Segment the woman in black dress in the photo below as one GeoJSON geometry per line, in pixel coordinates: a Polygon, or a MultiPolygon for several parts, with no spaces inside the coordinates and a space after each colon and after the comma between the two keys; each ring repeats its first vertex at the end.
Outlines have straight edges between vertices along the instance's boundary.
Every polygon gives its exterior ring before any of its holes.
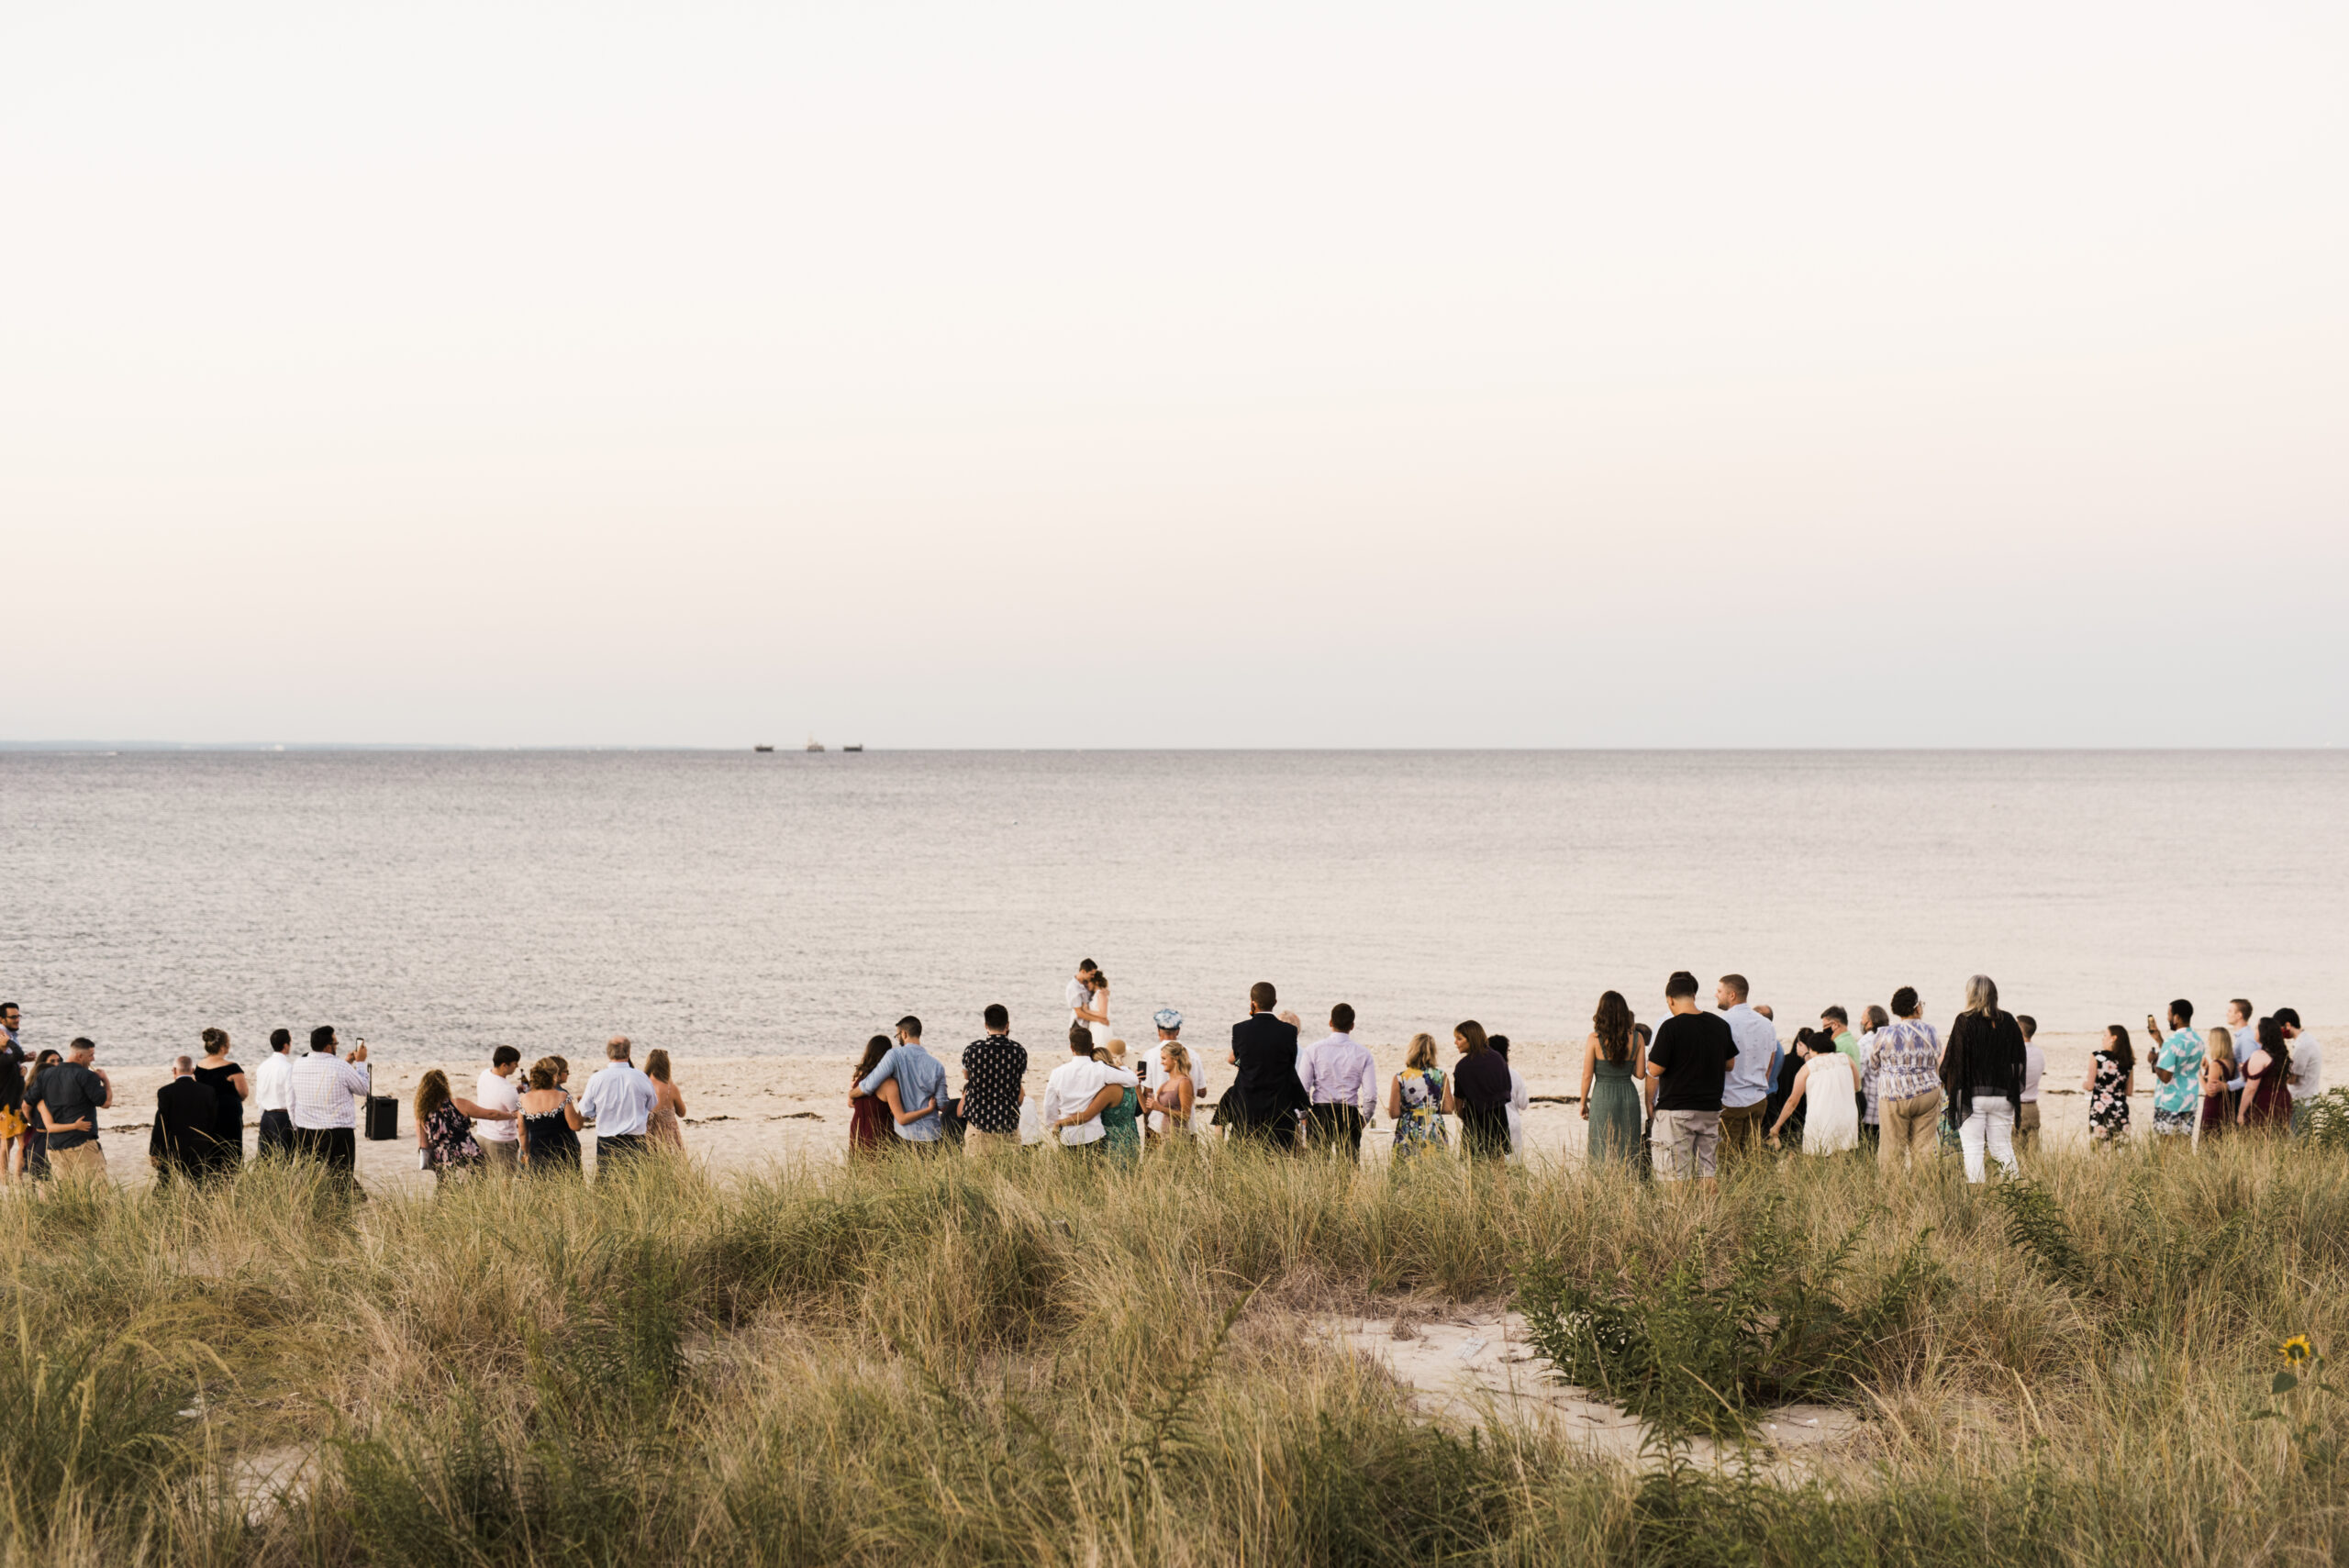
{"type": "Polygon", "coordinates": [[[529,1068],[528,1091],[520,1096],[520,1140],[524,1167],[530,1174],[580,1177],[583,1152],[579,1134],[584,1120],[562,1082],[568,1073],[560,1058],[542,1058],[529,1068]]]}
{"type": "Polygon", "coordinates": [[[206,1029],[201,1036],[206,1052],[195,1069],[194,1076],[214,1093],[216,1105],[212,1143],[202,1162],[206,1175],[232,1176],[240,1167],[243,1151],[244,1104],[250,1088],[244,1071],[229,1057],[230,1042],[228,1033],[218,1029],[206,1029]]]}

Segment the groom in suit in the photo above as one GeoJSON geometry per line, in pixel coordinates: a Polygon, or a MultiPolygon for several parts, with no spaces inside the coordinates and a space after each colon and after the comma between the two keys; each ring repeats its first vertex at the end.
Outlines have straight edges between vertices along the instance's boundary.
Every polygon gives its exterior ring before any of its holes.
{"type": "Polygon", "coordinates": [[[1231,1135],[1261,1140],[1271,1147],[1286,1150],[1294,1146],[1297,1118],[1309,1102],[1297,1073],[1298,1030],[1274,1015],[1277,995],[1272,984],[1260,982],[1250,988],[1250,1017],[1232,1027],[1232,1059],[1237,1070],[1230,1100],[1238,1115],[1231,1119],[1231,1135]]]}

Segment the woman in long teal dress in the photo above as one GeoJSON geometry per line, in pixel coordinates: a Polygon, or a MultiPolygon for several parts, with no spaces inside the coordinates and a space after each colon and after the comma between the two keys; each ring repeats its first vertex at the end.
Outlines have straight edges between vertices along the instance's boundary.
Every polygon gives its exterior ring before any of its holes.
{"type": "Polygon", "coordinates": [[[1636,1161],[1642,1145],[1644,1051],[1635,1034],[1631,1012],[1620,994],[1609,989],[1600,998],[1586,1044],[1586,1057],[1580,1094],[1581,1115],[1587,1123],[1586,1157],[1590,1162],[1636,1161]]]}

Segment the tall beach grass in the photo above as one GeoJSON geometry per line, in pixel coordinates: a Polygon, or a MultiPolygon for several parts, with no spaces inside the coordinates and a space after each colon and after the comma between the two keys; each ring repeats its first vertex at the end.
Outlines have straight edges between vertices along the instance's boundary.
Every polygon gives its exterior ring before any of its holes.
{"type": "Polygon", "coordinates": [[[2333,1562],[2349,1553],[2325,1392],[2270,1393],[2280,1342],[2299,1333],[2330,1351],[2349,1329],[2349,1151],[2246,1140],[2197,1154],[2136,1149],[2044,1154],[2021,1187],[1966,1188],[1954,1167],[1888,1181],[1861,1159],[1750,1161],[1710,1196],[1577,1167],[1472,1177],[1457,1164],[1389,1173],[1220,1150],[1118,1172],[1038,1151],[822,1166],[719,1182],[683,1163],[653,1164],[602,1185],[484,1182],[351,1206],[304,1173],[257,1168],[219,1192],[55,1186],[0,1197],[7,1300],[0,1317],[0,1525],[9,1562],[519,1563],[2333,1562]],[[1497,1303],[1534,1283],[1603,1301],[1647,1332],[1664,1377],[1707,1327],[1741,1314],[1763,1361],[1755,1398],[1788,1390],[1854,1406],[1867,1435],[1806,1471],[1604,1463],[1541,1428],[1456,1431],[1427,1423],[1381,1369],[1330,1347],[1317,1315],[1497,1303]],[[1759,1268],[1814,1288],[1715,1310],[1759,1268]],[[2277,1404],[2316,1424],[2254,1418],[2277,1404]]]}

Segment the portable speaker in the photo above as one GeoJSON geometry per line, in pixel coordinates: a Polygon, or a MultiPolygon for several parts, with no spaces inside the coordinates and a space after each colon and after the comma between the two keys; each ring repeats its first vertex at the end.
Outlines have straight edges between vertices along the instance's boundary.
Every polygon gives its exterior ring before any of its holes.
{"type": "Polygon", "coordinates": [[[367,1097],[365,1115],[365,1137],[371,1140],[388,1140],[396,1137],[398,1129],[398,1101],[396,1096],[372,1095],[367,1097]]]}

